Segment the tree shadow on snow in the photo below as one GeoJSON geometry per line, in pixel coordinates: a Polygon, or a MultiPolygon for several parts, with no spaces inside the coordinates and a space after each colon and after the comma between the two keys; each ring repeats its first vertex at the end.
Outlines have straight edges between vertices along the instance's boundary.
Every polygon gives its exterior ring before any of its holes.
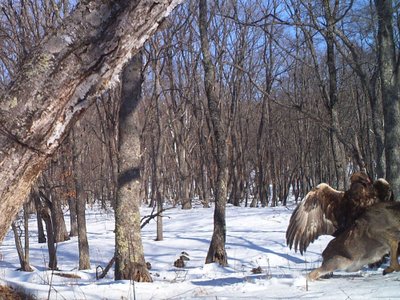
{"type": "MultiPolygon", "coordinates": [[[[231,277],[219,278],[204,280],[198,280],[192,281],[190,282],[194,285],[201,286],[219,286],[217,287],[232,285],[236,284],[249,282],[250,283],[257,280],[267,280],[271,278],[271,276],[266,276],[266,274],[261,274],[259,275],[253,275],[241,277],[231,277]]],[[[276,277],[283,278],[292,278],[294,277],[290,274],[286,275],[280,275],[276,277]]]]}
{"type": "Polygon", "coordinates": [[[242,283],[245,281],[245,278],[241,277],[230,277],[226,278],[219,278],[204,280],[200,280],[192,281],[192,284],[199,286],[220,286],[231,285],[235,284],[242,283]]]}
{"type": "Polygon", "coordinates": [[[227,243],[227,245],[235,247],[240,246],[244,247],[242,246],[246,245],[246,247],[255,250],[259,252],[276,255],[296,264],[301,264],[306,263],[306,260],[300,258],[286,253],[282,253],[276,252],[272,250],[261,246],[256,244],[249,240],[243,237],[235,237],[235,238],[243,241],[245,243],[227,243]]]}

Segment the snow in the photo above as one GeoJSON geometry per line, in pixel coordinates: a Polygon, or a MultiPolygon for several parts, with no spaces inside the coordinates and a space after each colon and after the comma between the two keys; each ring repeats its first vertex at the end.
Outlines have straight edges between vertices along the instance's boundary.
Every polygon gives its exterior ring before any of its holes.
{"type": "MultiPolygon", "coordinates": [[[[114,250],[114,230],[113,212],[93,208],[88,210],[87,217],[88,234],[91,257],[91,270],[78,271],[77,237],[57,245],[59,271],[55,272],[47,270],[48,256],[46,244],[37,244],[36,218],[30,218],[30,262],[35,272],[21,272],[16,270],[19,266],[12,233],[8,233],[0,249],[1,256],[0,267],[0,282],[26,292],[39,299],[290,299],[366,299],[375,298],[392,299],[399,298],[398,290],[400,274],[394,273],[382,276],[383,267],[376,269],[365,268],[355,273],[335,272],[332,278],[307,283],[305,275],[321,263],[321,253],[331,237],[322,237],[309,247],[304,256],[289,249],[285,243],[285,233],[290,216],[295,206],[283,207],[249,208],[228,206],[226,211],[227,219],[227,234],[226,249],[228,257],[228,267],[222,267],[216,264],[204,264],[213,230],[213,208],[203,208],[198,205],[194,209],[188,210],[173,208],[164,212],[164,241],[155,241],[156,225],[154,219],[142,229],[142,236],[146,259],[152,266],[151,273],[154,283],[142,283],[113,280],[113,269],[103,280],[96,280],[96,267],[100,265],[104,268],[112,257],[114,250]],[[176,268],[173,264],[183,250],[191,257],[184,268],[176,268]],[[69,278],[58,276],[57,273],[77,275],[81,278],[69,278]],[[261,267],[261,274],[253,274],[251,269],[261,267]]],[[[151,208],[141,207],[141,215],[150,215],[151,208]]]]}

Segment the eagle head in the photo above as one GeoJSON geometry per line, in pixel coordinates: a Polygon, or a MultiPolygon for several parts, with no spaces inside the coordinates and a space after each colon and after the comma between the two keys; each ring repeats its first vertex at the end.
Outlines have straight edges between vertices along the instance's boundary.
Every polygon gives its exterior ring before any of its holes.
{"type": "Polygon", "coordinates": [[[372,182],[368,175],[364,172],[358,171],[360,172],[355,172],[350,178],[351,184],[355,183],[359,183],[367,186],[372,184],[372,182]]]}

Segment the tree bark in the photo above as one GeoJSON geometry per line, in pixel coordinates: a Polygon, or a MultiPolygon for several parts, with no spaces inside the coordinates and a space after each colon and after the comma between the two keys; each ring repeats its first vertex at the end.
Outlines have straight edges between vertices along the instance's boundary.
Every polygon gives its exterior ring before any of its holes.
{"type": "MultiPolygon", "coordinates": [[[[265,132],[266,114],[267,98],[264,94],[261,105],[260,120],[258,127],[257,137],[256,141],[257,159],[257,191],[258,197],[260,202],[263,207],[267,206],[267,195],[265,179],[266,176],[264,152],[265,152],[264,146],[263,144],[265,132]]],[[[250,206],[255,207],[257,203],[255,201],[257,197],[255,197],[250,206]]]]}
{"type": "Polygon", "coordinates": [[[79,262],[79,270],[90,269],[90,260],[89,245],[87,236],[86,217],[86,200],[84,195],[83,180],[79,174],[82,174],[83,161],[76,161],[82,157],[82,148],[83,143],[78,143],[79,138],[81,138],[77,132],[82,130],[79,122],[77,122],[75,126],[71,131],[70,136],[72,137],[70,141],[72,144],[72,156],[71,158],[72,162],[73,172],[75,191],[75,207],[77,226],[78,240],[79,262]]]}
{"type": "Polygon", "coordinates": [[[161,195],[162,194],[158,191],[156,196],[157,200],[157,216],[156,220],[157,224],[156,237],[156,241],[162,241],[163,239],[163,218],[162,214],[163,210],[163,201],[161,195]]]}
{"type": "Polygon", "coordinates": [[[51,217],[51,207],[50,209],[51,204],[47,198],[40,197],[40,193],[36,187],[32,193],[32,197],[34,198],[36,208],[38,213],[45,223],[46,230],[47,236],[47,241],[49,256],[49,269],[56,270],[57,268],[57,256],[55,244],[55,240],[52,222],[51,217]]]}
{"type": "Polygon", "coordinates": [[[78,229],[77,214],[76,199],[69,197],[68,200],[68,205],[70,212],[70,231],[69,236],[71,237],[78,236],[78,229]]]}
{"type": "Polygon", "coordinates": [[[217,179],[215,189],[214,229],[212,238],[206,259],[206,263],[216,262],[223,266],[227,265],[227,256],[225,248],[226,234],[226,225],[225,214],[227,191],[227,158],[226,135],[224,132],[221,117],[222,116],[215,89],[215,73],[214,66],[211,59],[210,47],[208,38],[207,11],[207,0],[200,0],[199,5],[199,24],[201,44],[201,50],[203,55],[204,81],[208,103],[208,108],[210,117],[212,124],[216,147],[217,179]]]}
{"type": "Polygon", "coordinates": [[[38,243],[45,243],[46,241],[46,237],[44,232],[43,221],[39,212],[36,213],[37,218],[38,234],[38,243]]]}
{"type": "Polygon", "coordinates": [[[49,269],[54,270],[58,269],[57,264],[57,256],[55,242],[52,223],[50,214],[50,210],[46,207],[42,207],[41,213],[41,217],[42,217],[45,223],[47,235],[47,241],[49,256],[49,269]]]}
{"type": "MultiPolygon", "coordinates": [[[[29,244],[27,245],[25,241],[25,249],[23,248],[21,240],[21,237],[19,233],[21,230],[17,224],[16,225],[17,221],[13,221],[11,227],[12,225],[12,230],[14,234],[14,238],[18,255],[20,263],[21,268],[19,269],[22,271],[31,272],[32,270],[29,263],[29,244]],[[26,248],[28,245],[28,249],[26,248]]],[[[26,237],[28,233],[27,228],[25,228],[25,240],[26,242],[26,237]]],[[[25,222],[25,217],[24,220],[25,222]]]]}
{"type": "MultiPolygon", "coordinates": [[[[371,176],[375,172],[377,178],[385,178],[386,166],[384,139],[384,128],[383,121],[382,102],[377,93],[378,88],[377,87],[378,71],[374,71],[370,75],[363,67],[362,56],[357,45],[350,40],[343,32],[335,28],[335,33],[339,36],[341,40],[351,53],[351,60],[347,57],[350,65],[359,77],[362,86],[368,99],[371,110],[372,127],[375,144],[375,150],[374,164],[377,164],[374,171],[372,167],[368,170],[371,176]]],[[[337,48],[340,49],[337,42],[335,40],[337,48]]]]}
{"type": "Polygon", "coordinates": [[[26,201],[23,206],[24,227],[24,248],[25,266],[25,270],[28,271],[32,271],[32,270],[30,266],[30,253],[29,234],[29,221],[28,204],[26,201]]]}
{"type": "Polygon", "coordinates": [[[140,221],[140,158],[140,132],[137,125],[138,121],[136,109],[141,97],[142,71],[142,60],[141,55],[135,55],[123,70],[121,82],[121,94],[116,96],[120,96],[121,104],[119,118],[119,155],[118,188],[115,212],[115,233],[116,245],[115,254],[116,258],[115,273],[115,279],[118,280],[126,279],[143,282],[152,282],[150,274],[147,269],[144,257],[144,252],[141,238],[140,221]]]}
{"type": "Polygon", "coordinates": [[[341,130],[339,121],[338,102],[339,101],[337,83],[337,71],[335,53],[335,40],[334,31],[336,22],[337,2],[332,9],[330,2],[325,0],[323,2],[325,17],[327,24],[326,32],[324,36],[326,42],[327,52],[327,62],[329,78],[328,77],[329,84],[328,86],[329,90],[326,96],[330,115],[330,123],[331,128],[329,131],[329,135],[335,169],[336,177],[336,187],[342,189],[346,188],[346,171],[347,167],[346,165],[344,145],[339,140],[338,135],[341,135],[341,130]]]}
{"type": "Polygon", "coordinates": [[[58,195],[54,192],[50,192],[51,195],[52,193],[52,206],[51,215],[54,233],[55,238],[55,242],[57,243],[66,241],[70,239],[66,226],[65,222],[64,213],[62,207],[62,202],[58,195]]]}
{"type": "Polygon", "coordinates": [[[378,16],[378,56],[379,70],[381,82],[381,91],[383,103],[385,142],[386,168],[386,178],[390,183],[395,195],[400,195],[400,102],[399,67],[397,63],[394,39],[393,18],[393,4],[391,0],[375,0],[375,4],[378,16]]]}
{"type": "Polygon", "coordinates": [[[118,76],[124,63],[142,46],[145,41],[157,28],[160,23],[181,0],[151,1],[147,0],[91,1],[86,0],[80,2],[72,14],[33,51],[6,92],[0,95],[0,211],[3,216],[0,221],[0,241],[4,238],[15,215],[28,195],[32,184],[44,167],[46,161],[58,147],[77,118],[95,100],[94,96],[102,93],[118,80],[118,76]]]}

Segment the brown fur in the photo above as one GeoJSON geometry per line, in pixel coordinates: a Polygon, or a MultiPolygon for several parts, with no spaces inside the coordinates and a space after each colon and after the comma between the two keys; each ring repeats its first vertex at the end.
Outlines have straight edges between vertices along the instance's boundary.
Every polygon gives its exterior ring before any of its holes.
{"type": "Polygon", "coordinates": [[[311,280],[315,280],[323,276],[336,270],[340,270],[350,272],[358,271],[366,264],[373,263],[381,258],[385,254],[390,253],[390,266],[385,269],[383,274],[400,271],[400,266],[398,262],[398,245],[400,241],[400,202],[385,202],[375,204],[366,210],[364,214],[358,218],[354,224],[330,242],[322,253],[323,261],[322,266],[309,273],[308,278],[311,280]]]}

